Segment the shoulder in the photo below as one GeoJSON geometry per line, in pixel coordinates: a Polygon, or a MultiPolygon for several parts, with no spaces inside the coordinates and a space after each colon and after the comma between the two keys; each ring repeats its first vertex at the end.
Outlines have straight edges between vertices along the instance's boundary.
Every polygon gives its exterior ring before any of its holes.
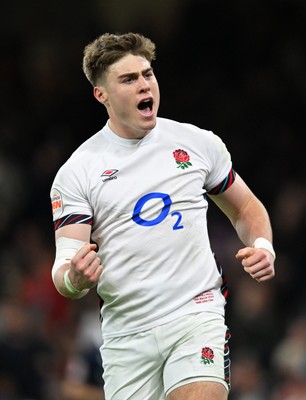
{"type": "Polygon", "coordinates": [[[192,134],[204,136],[216,136],[211,131],[201,128],[193,124],[185,122],[182,122],[170,119],[159,117],[158,118],[158,125],[160,129],[167,129],[177,131],[175,132],[181,131],[188,134],[192,134]]]}
{"type": "Polygon", "coordinates": [[[76,149],[72,153],[68,159],[59,168],[56,174],[53,185],[59,183],[67,185],[80,181],[84,181],[90,172],[91,166],[99,156],[98,149],[101,151],[100,149],[104,147],[102,131],[99,131],[84,142],[76,149]]]}
{"type": "Polygon", "coordinates": [[[199,144],[204,143],[202,144],[206,146],[219,147],[223,143],[221,138],[213,132],[209,130],[202,128],[190,123],[175,121],[175,120],[158,117],[158,126],[161,131],[165,131],[169,134],[173,133],[176,138],[183,137],[188,140],[190,139],[194,140],[199,144]]]}
{"type": "Polygon", "coordinates": [[[98,149],[104,148],[103,147],[104,137],[103,133],[103,129],[102,129],[88,139],[79,146],[72,154],[70,158],[73,159],[87,158],[96,153],[97,153],[98,149]]]}
{"type": "Polygon", "coordinates": [[[62,167],[76,166],[88,163],[95,155],[100,149],[104,147],[103,142],[104,137],[103,137],[102,130],[92,136],[84,142],[72,152],[70,156],[62,167]]]}

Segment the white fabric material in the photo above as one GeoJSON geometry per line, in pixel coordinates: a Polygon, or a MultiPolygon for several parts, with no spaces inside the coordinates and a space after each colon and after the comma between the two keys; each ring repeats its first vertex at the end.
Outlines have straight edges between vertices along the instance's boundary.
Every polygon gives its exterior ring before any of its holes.
{"type": "Polygon", "coordinates": [[[72,214],[80,214],[93,217],[92,233],[91,238],[99,246],[98,255],[101,259],[104,270],[100,278],[97,289],[104,302],[102,309],[103,329],[104,337],[120,336],[145,330],[187,314],[210,310],[224,315],[225,300],[220,291],[222,280],[215,263],[208,238],[206,214],[208,206],[205,193],[215,187],[226,178],[232,167],[230,155],[221,139],[212,133],[188,124],[183,124],[158,117],[157,127],[141,140],[124,139],[114,134],[107,125],[78,148],[58,172],[51,191],[51,198],[60,200],[60,206],[54,210],[54,221],[72,214]],[[183,150],[190,156],[189,164],[178,164],[173,153],[177,150],[183,150]]]}
{"type": "Polygon", "coordinates": [[[194,314],[174,320],[166,324],[141,333],[118,338],[107,338],[101,347],[101,356],[103,360],[105,387],[104,387],[106,398],[110,400],[121,399],[144,399],[165,400],[170,391],[187,383],[203,381],[214,381],[223,384],[227,390],[230,390],[225,380],[225,349],[227,328],[224,322],[224,318],[220,315],[208,312],[206,313],[194,314]],[[205,348],[211,352],[211,361],[203,359],[202,355],[205,348]]]}
{"type": "Polygon", "coordinates": [[[260,237],[254,241],[254,248],[262,248],[268,250],[273,256],[275,260],[276,256],[274,249],[272,243],[268,240],[264,238],[260,237]]]}
{"type": "Polygon", "coordinates": [[[54,282],[56,271],[63,265],[69,263],[71,259],[79,249],[83,246],[84,242],[79,240],[69,238],[65,237],[59,237],[56,241],[56,253],[55,260],[54,264],[52,268],[52,278],[54,282]]]}

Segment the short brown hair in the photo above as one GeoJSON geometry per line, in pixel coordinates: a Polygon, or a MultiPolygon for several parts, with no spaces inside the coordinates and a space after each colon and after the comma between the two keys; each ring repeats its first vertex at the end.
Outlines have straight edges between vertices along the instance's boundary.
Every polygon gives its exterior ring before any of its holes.
{"type": "Polygon", "coordinates": [[[87,78],[93,86],[96,86],[103,76],[103,72],[107,71],[108,67],[129,53],[135,55],[139,55],[145,57],[150,62],[155,59],[155,44],[149,39],[140,34],[130,32],[123,34],[114,34],[106,33],[100,36],[92,42],[87,45],[84,50],[83,65],[83,70],[87,78]]]}

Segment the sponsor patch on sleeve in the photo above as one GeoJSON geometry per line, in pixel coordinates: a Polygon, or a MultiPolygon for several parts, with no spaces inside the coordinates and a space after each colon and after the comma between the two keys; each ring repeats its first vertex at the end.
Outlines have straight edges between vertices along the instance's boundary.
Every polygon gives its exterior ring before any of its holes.
{"type": "Polygon", "coordinates": [[[51,196],[52,208],[53,219],[56,220],[60,217],[63,211],[63,205],[62,196],[59,190],[54,188],[53,188],[51,192],[51,196]]]}

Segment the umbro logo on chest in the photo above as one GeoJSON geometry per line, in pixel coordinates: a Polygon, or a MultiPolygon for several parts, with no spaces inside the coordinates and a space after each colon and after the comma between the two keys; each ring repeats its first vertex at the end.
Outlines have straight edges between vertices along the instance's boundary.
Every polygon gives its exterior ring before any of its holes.
{"type": "Polygon", "coordinates": [[[117,179],[117,177],[116,175],[119,170],[115,169],[109,169],[105,170],[102,174],[101,177],[106,178],[102,180],[104,181],[103,182],[109,181],[110,180],[117,179]]]}

